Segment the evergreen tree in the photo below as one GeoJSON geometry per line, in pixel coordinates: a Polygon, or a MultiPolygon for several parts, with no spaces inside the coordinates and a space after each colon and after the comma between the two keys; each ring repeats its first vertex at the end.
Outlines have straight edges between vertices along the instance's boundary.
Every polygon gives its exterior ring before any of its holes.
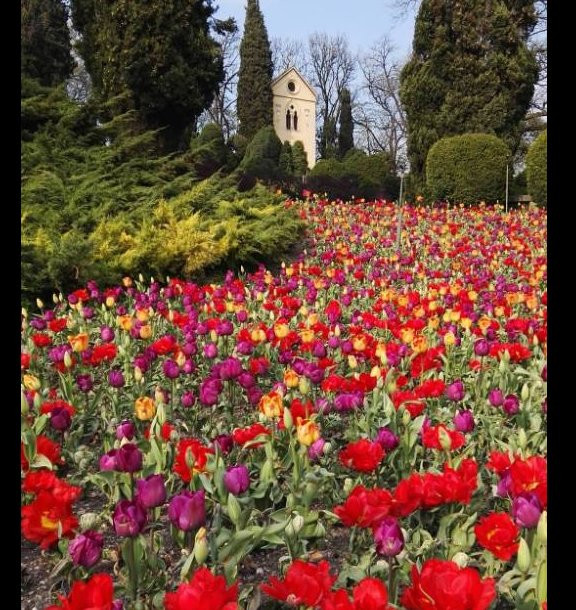
{"type": "Polygon", "coordinates": [[[343,158],[348,151],[354,148],[353,133],[354,128],[351,104],[350,91],[345,87],[340,94],[340,127],[338,137],[338,148],[339,158],[343,158]]]}
{"type": "Polygon", "coordinates": [[[127,92],[133,108],[138,111],[145,128],[152,129],[162,128],[161,137],[164,149],[168,151],[185,146],[190,130],[195,130],[197,118],[210,104],[223,76],[223,72],[219,46],[211,36],[212,17],[215,10],[211,0],[174,0],[170,2],[142,0],[113,0],[107,3],[96,0],[73,0],[73,23],[83,37],[79,47],[97,94],[104,102],[127,92]]]}
{"type": "Polygon", "coordinates": [[[302,176],[307,173],[308,167],[307,154],[301,141],[296,141],[292,147],[292,153],[293,171],[294,175],[298,176],[302,176]]]}
{"type": "Polygon", "coordinates": [[[319,132],[318,145],[319,143],[319,154],[321,159],[331,159],[337,157],[338,145],[338,137],[336,120],[331,117],[327,117],[324,122],[319,132]]]}
{"type": "Polygon", "coordinates": [[[237,113],[240,125],[239,130],[240,134],[248,139],[252,138],[259,129],[272,124],[273,120],[273,99],[271,86],[273,70],[272,56],[267,32],[262,13],[260,9],[258,0],[248,0],[242,41],[240,47],[240,65],[237,89],[237,113]]]}
{"type": "Polygon", "coordinates": [[[66,8],[62,0],[21,0],[21,72],[23,76],[35,79],[43,86],[51,87],[61,83],[69,77],[74,67],[74,62],[71,55],[70,34],[67,23],[68,16],[66,8]]]}
{"type": "Polygon", "coordinates": [[[279,167],[282,172],[286,175],[290,176],[294,174],[293,154],[292,147],[288,141],[284,141],[280,154],[279,161],[279,167]]]}
{"type": "Polygon", "coordinates": [[[400,95],[406,111],[408,131],[408,152],[412,173],[421,186],[424,178],[426,156],[431,146],[442,137],[470,132],[492,133],[503,139],[512,151],[516,151],[521,135],[521,123],[529,106],[538,72],[534,55],[527,47],[527,38],[536,23],[532,1],[523,0],[422,0],[416,21],[412,57],[402,70],[400,95]]]}

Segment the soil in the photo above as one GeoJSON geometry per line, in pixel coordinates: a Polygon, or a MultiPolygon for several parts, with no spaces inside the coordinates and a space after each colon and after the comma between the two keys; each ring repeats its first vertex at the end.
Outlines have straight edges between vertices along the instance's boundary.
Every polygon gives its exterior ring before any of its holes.
{"type": "MultiPolygon", "coordinates": [[[[40,550],[38,545],[21,538],[21,610],[42,610],[51,604],[56,603],[58,594],[66,595],[69,590],[66,574],[50,576],[57,562],[57,553],[48,553],[40,550]]],[[[285,546],[271,549],[256,549],[240,563],[238,571],[238,580],[243,588],[252,586],[254,590],[271,576],[279,574],[279,560],[287,554],[285,546]]],[[[348,552],[349,530],[337,524],[327,528],[327,538],[310,542],[308,556],[304,558],[315,562],[327,560],[332,564],[333,572],[338,573],[348,552]]],[[[161,558],[167,567],[169,579],[174,585],[180,581],[180,574],[182,552],[174,543],[170,537],[168,519],[164,510],[163,521],[163,540],[161,558]]],[[[110,557],[118,539],[110,527],[104,530],[105,539],[104,548],[104,557],[97,566],[97,571],[114,574],[116,564],[110,557]]],[[[75,513],[79,515],[87,513],[100,513],[103,508],[103,501],[100,495],[94,494],[78,501],[75,505],[75,513]]],[[[264,610],[269,606],[264,603],[260,608],[264,610]]],[[[131,609],[125,604],[125,610],[131,609]]]]}

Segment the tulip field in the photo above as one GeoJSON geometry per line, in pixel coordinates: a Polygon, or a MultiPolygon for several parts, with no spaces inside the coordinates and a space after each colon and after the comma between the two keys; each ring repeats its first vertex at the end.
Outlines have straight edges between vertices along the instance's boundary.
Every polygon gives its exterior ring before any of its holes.
{"type": "Polygon", "coordinates": [[[23,312],[21,349],[21,545],[42,575],[36,579],[23,561],[22,607],[26,610],[267,610],[278,609],[319,610],[539,610],[547,608],[547,365],[546,210],[530,206],[505,213],[501,206],[404,207],[399,244],[397,206],[383,201],[328,201],[315,197],[285,203],[308,224],[304,251],[274,272],[262,266],[252,273],[229,271],[219,284],[203,285],[177,278],[126,277],[115,286],[87,285],[23,312]]]}

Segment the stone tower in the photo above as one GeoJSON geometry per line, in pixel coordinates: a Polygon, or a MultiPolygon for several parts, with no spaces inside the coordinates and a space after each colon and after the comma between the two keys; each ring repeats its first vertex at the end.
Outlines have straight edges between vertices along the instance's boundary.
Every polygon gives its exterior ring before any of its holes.
{"type": "Polygon", "coordinates": [[[297,141],[301,141],[307,154],[308,167],[312,168],[316,161],[316,94],[313,88],[304,77],[300,74],[296,68],[289,68],[272,81],[274,112],[273,123],[276,133],[282,142],[287,141],[293,144],[297,141]]]}

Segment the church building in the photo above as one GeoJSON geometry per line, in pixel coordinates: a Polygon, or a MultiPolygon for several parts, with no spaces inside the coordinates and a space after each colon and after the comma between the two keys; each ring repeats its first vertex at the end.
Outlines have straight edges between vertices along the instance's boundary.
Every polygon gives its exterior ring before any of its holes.
{"type": "Polygon", "coordinates": [[[297,141],[302,141],[306,154],[309,168],[314,167],[316,160],[316,103],[317,95],[313,88],[296,68],[289,68],[272,81],[272,86],[274,110],[273,124],[277,135],[282,142],[288,141],[292,145],[297,141]]]}

